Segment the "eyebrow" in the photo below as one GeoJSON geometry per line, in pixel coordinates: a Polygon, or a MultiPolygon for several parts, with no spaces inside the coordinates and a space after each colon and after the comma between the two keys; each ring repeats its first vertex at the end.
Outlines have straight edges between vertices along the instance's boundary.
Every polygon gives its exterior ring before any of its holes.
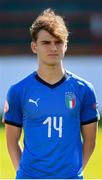
{"type": "Polygon", "coordinates": [[[50,42],[52,41],[48,40],[42,40],[41,42],[43,43],[50,42]]]}
{"type": "MultiPolygon", "coordinates": [[[[50,40],[42,40],[41,43],[50,43],[52,41],[50,40]]],[[[63,41],[59,40],[55,40],[54,42],[56,43],[57,42],[61,43],[63,41]]]]}

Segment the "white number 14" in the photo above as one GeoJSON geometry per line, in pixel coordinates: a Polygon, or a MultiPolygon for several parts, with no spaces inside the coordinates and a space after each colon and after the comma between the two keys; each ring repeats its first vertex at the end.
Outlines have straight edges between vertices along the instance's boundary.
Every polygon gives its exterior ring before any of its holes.
{"type": "Polygon", "coordinates": [[[62,136],[62,117],[58,117],[59,127],[57,127],[57,117],[48,117],[43,123],[44,125],[48,123],[48,137],[51,138],[51,130],[52,126],[53,126],[55,130],[59,132],[59,138],[63,137],[62,136]]]}

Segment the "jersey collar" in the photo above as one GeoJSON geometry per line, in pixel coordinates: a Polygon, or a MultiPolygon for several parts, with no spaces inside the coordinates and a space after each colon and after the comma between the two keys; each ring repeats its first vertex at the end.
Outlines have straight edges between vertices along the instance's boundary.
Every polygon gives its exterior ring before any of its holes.
{"type": "Polygon", "coordinates": [[[52,89],[60,85],[66,80],[68,76],[67,72],[65,72],[64,76],[61,78],[63,79],[61,79],[57,82],[53,84],[51,84],[45,81],[41,78],[39,76],[36,71],[34,74],[35,79],[46,86],[52,89]]]}

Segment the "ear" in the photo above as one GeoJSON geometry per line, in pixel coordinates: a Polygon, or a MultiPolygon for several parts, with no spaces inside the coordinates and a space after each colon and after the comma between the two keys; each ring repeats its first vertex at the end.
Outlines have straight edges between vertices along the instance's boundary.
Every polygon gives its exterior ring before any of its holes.
{"type": "Polygon", "coordinates": [[[32,40],[31,44],[31,48],[33,53],[36,54],[37,53],[36,46],[36,42],[33,42],[32,40]]]}
{"type": "Polygon", "coordinates": [[[67,50],[67,43],[65,43],[65,53],[67,50]]]}

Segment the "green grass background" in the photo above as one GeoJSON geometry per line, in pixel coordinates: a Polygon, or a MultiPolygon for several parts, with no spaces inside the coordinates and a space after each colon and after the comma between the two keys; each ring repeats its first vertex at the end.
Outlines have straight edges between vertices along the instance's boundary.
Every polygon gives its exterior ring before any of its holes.
{"type": "MultiPolygon", "coordinates": [[[[89,179],[102,179],[102,128],[99,128],[97,135],[97,139],[96,146],[95,150],[86,168],[84,171],[84,178],[89,179]]],[[[5,133],[5,129],[2,127],[0,127],[0,179],[11,179],[15,178],[15,171],[14,169],[8,153],[6,143],[5,133]]]]}

